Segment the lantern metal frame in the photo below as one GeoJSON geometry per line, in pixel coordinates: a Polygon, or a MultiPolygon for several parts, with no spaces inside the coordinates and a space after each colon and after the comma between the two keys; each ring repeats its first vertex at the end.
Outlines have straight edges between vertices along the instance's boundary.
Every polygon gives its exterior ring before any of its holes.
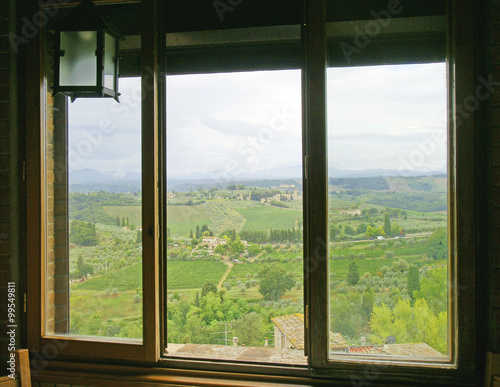
{"type": "Polygon", "coordinates": [[[113,98],[119,103],[118,81],[119,75],[119,41],[124,39],[104,18],[95,4],[90,0],[82,0],[82,2],[75,8],[54,27],[55,34],[54,65],[54,77],[53,96],[59,94],[63,94],[70,97],[72,102],[79,98],[113,98]],[[61,48],[61,32],[97,32],[96,47],[96,80],[95,85],[77,86],[66,86],[60,84],[61,68],[61,58],[65,53],[61,48]],[[105,65],[105,34],[110,35],[115,41],[115,52],[113,88],[105,87],[104,73],[105,65]]]}

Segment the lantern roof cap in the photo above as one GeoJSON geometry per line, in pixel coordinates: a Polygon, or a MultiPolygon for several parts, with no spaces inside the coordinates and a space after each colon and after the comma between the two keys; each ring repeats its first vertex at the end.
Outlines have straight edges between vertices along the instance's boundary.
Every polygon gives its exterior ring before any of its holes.
{"type": "Polygon", "coordinates": [[[96,31],[102,29],[118,38],[123,39],[123,38],[116,30],[102,15],[98,8],[93,2],[92,0],[82,0],[80,4],[76,7],[66,16],[59,21],[54,27],[55,30],[64,31],[96,31]]]}

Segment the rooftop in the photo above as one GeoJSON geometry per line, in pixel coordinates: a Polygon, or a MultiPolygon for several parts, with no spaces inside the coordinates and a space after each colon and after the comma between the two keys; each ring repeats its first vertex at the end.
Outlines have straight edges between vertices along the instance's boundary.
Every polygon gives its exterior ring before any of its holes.
{"type": "MultiPolygon", "coordinates": [[[[280,331],[283,332],[288,339],[297,349],[304,349],[304,315],[300,313],[296,313],[272,318],[270,319],[280,331]]],[[[340,333],[336,333],[330,332],[330,341],[331,349],[334,350],[344,349],[348,347],[348,344],[340,333]]]]}

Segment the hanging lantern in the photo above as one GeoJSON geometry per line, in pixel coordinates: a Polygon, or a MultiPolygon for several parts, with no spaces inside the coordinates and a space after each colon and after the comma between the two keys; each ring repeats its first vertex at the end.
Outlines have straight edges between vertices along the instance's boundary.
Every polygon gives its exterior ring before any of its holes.
{"type": "Polygon", "coordinates": [[[111,29],[91,0],[83,0],[68,16],[61,20],[55,28],[54,79],[53,96],[59,93],[69,96],[72,102],[77,98],[113,98],[119,102],[118,83],[119,55],[118,57],[119,41],[124,38],[111,29]]]}

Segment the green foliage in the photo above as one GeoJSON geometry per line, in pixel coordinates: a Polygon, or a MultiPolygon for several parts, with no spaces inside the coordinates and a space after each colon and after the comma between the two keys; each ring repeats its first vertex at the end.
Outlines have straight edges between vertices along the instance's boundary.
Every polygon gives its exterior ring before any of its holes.
{"type": "Polygon", "coordinates": [[[261,248],[259,244],[252,244],[247,247],[247,250],[250,255],[250,256],[254,256],[258,255],[261,251],[261,248]]]}
{"type": "Polygon", "coordinates": [[[202,287],[201,292],[201,296],[202,298],[208,294],[210,292],[214,293],[215,295],[217,292],[217,288],[216,284],[210,281],[207,281],[202,287]]]}
{"type": "Polygon", "coordinates": [[[414,299],[414,292],[420,290],[420,277],[418,267],[414,266],[416,265],[411,265],[408,272],[407,279],[407,287],[409,296],[413,299],[414,299]]]}
{"type": "Polygon", "coordinates": [[[383,303],[378,306],[374,306],[370,321],[370,326],[373,334],[370,338],[373,343],[383,343],[386,338],[391,335],[395,337],[397,343],[415,343],[422,342],[426,343],[443,354],[447,354],[447,313],[443,312],[436,314],[430,309],[425,299],[417,299],[412,307],[409,300],[400,299],[397,303],[393,310],[383,303]]]}
{"type": "Polygon", "coordinates": [[[349,270],[347,276],[347,280],[349,285],[353,286],[357,284],[360,278],[357,265],[355,261],[352,261],[349,265],[349,270]]]}
{"type": "Polygon", "coordinates": [[[239,237],[237,239],[230,244],[230,249],[233,254],[240,254],[244,252],[245,251],[245,247],[243,243],[243,241],[242,243],[239,237]]]}
{"type": "Polygon", "coordinates": [[[392,227],[388,212],[386,213],[384,217],[384,224],[383,228],[385,235],[389,236],[390,234],[391,236],[391,229],[392,227]]]}
{"type": "Polygon", "coordinates": [[[439,229],[432,234],[427,240],[426,246],[426,250],[428,258],[439,260],[442,259],[447,259],[448,254],[447,243],[447,238],[448,238],[446,229],[439,229]]]}
{"type": "Polygon", "coordinates": [[[383,177],[363,177],[359,178],[329,178],[329,184],[339,186],[343,188],[358,189],[383,190],[388,190],[389,186],[387,180],[383,177]]]}
{"type": "Polygon", "coordinates": [[[70,242],[78,245],[85,246],[93,246],[97,245],[98,241],[97,241],[95,224],[76,220],[72,220],[70,227],[70,242]]]}
{"type": "Polygon", "coordinates": [[[86,278],[88,274],[93,274],[93,266],[85,262],[83,257],[79,254],[77,261],[77,265],[76,272],[72,273],[74,277],[82,277],[86,278]]]}
{"type": "Polygon", "coordinates": [[[238,345],[253,346],[262,346],[264,340],[265,332],[265,327],[263,323],[262,315],[256,312],[251,312],[241,316],[234,323],[234,331],[237,338],[238,336],[238,345]]]}
{"type": "Polygon", "coordinates": [[[447,298],[448,290],[447,271],[446,267],[440,267],[428,271],[427,276],[423,276],[420,280],[420,290],[414,291],[413,295],[415,299],[425,299],[434,313],[439,313],[447,310],[447,298]]]}
{"type": "Polygon", "coordinates": [[[219,244],[219,246],[218,244],[214,250],[215,253],[217,254],[224,255],[225,251],[225,247],[224,246],[226,245],[219,244]]]}
{"type": "Polygon", "coordinates": [[[286,270],[280,266],[276,265],[271,266],[261,270],[259,274],[259,291],[266,300],[272,300],[276,301],[295,285],[295,282],[293,274],[286,272],[286,270]]]}
{"type": "Polygon", "coordinates": [[[69,216],[71,220],[79,220],[94,223],[100,223],[110,225],[117,225],[116,214],[110,214],[105,211],[104,206],[139,206],[136,208],[140,208],[141,202],[141,198],[132,194],[102,192],[82,193],[69,193],[69,216]]]}
{"type": "Polygon", "coordinates": [[[389,207],[415,211],[424,212],[445,211],[447,208],[447,196],[445,193],[429,192],[396,192],[394,193],[380,193],[371,197],[368,201],[368,203],[389,207]]]}

